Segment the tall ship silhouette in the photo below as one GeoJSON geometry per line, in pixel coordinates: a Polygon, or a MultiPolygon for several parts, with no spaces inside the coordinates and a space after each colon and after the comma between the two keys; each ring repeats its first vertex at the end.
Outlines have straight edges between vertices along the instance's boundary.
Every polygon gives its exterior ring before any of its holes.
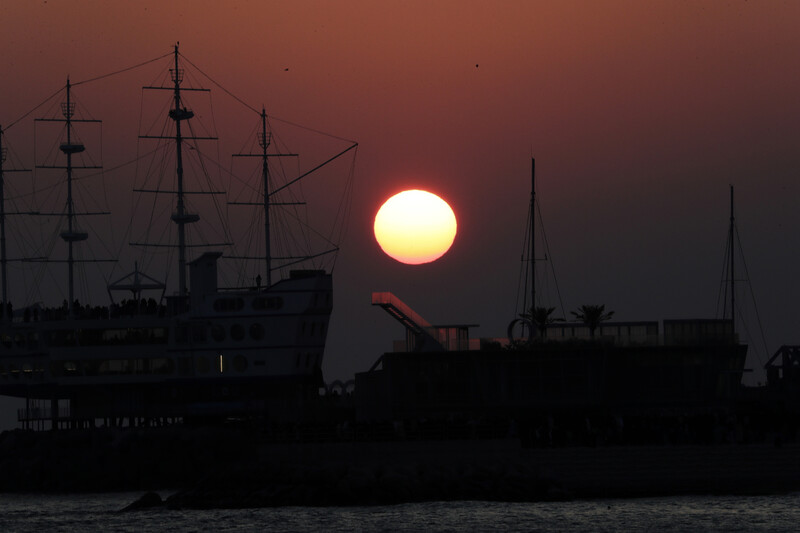
{"type": "MultiPolygon", "coordinates": [[[[133,271],[104,280],[109,300],[99,305],[82,305],[76,295],[78,272],[84,262],[109,263],[121,269],[118,257],[85,260],[89,230],[103,227],[108,211],[81,211],[73,195],[78,173],[101,168],[81,156],[87,151],[75,128],[100,121],[78,117],[73,86],[68,79],[57,116],[40,120],[43,127],[55,123],[62,128],[55,158],[36,168],[58,170],[66,194],[63,208],[51,213],[32,211],[25,214],[59,220],[58,244],[50,248],[66,257],[25,257],[23,268],[33,269],[48,261],[60,264],[53,269],[65,296],[61,306],[32,303],[11,305],[8,286],[19,282],[8,275],[11,258],[6,256],[6,223],[12,213],[5,206],[3,174],[0,170],[0,264],[2,268],[2,325],[0,329],[0,394],[27,400],[18,417],[24,426],[83,427],[98,424],[150,424],[170,421],[256,415],[278,420],[293,420],[322,384],[321,367],[333,302],[332,267],[321,258],[335,256],[339,244],[325,237],[323,249],[290,255],[276,255],[276,243],[287,240],[285,226],[275,227],[276,211],[289,211],[302,226],[307,221],[296,214],[307,207],[290,192],[303,179],[335,163],[342,167],[354,164],[356,143],[348,141],[309,167],[287,170],[297,154],[285,152],[274,137],[266,111],[255,112],[253,141],[247,151],[233,155],[259,162],[252,180],[239,188],[254,194],[234,199],[208,178],[195,189],[190,185],[187,158],[194,157],[193,176],[216,164],[204,152],[204,143],[217,141],[214,130],[199,126],[187,96],[211,91],[186,81],[185,58],[176,47],[160,59],[170,64],[160,84],[144,87],[142,91],[168,102],[154,130],[138,132],[149,162],[136,164],[146,178],[136,181],[137,207],[145,197],[154,204],[127,229],[125,246],[139,251],[138,259],[155,252],[156,260],[133,260],[133,271]],[[248,263],[235,274],[236,284],[222,284],[220,273],[224,261],[248,263]],[[237,226],[264,232],[260,238],[253,231],[238,247],[232,236],[237,226]],[[209,222],[197,205],[221,216],[230,209],[234,221],[209,222]],[[199,236],[203,222],[217,240],[199,236]],[[164,279],[149,274],[163,264],[164,279]],[[170,219],[158,226],[158,213],[170,219]]],[[[234,183],[234,172],[222,170],[220,174],[234,183]]]]}

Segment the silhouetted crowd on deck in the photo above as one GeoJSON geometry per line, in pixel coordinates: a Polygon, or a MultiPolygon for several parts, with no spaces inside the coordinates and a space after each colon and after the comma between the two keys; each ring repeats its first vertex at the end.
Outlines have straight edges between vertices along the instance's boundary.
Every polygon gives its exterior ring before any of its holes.
{"type": "MultiPolygon", "coordinates": [[[[166,311],[166,306],[160,304],[153,298],[139,300],[133,299],[124,299],[117,303],[113,303],[109,306],[100,306],[82,305],[77,299],[73,302],[72,317],[82,319],[108,319],[137,316],[139,315],[164,316],[166,311]]],[[[38,304],[24,308],[21,313],[14,311],[11,302],[0,303],[0,320],[4,320],[11,316],[15,321],[32,322],[58,320],[64,320],[70,317],[70,310],[66,298],[60,307],[40,307],[38,304]]]]}

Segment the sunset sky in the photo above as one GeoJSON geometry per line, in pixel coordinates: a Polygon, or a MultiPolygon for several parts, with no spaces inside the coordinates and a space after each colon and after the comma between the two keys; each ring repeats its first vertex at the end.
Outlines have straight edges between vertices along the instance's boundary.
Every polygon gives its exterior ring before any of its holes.
{"type": "MultiPolygon", "coordinates": [[[[430,322],[480,324],[473,336],[500,337],[514,316],[530,182],[530,157],[537,158],[537,193],[566,314],[583,304],[605,304],[620,321],[715,317],[728,227],[729,185],[735,186],[738,226],[769,352],[747,360],[756,369],[782,344],[800,344],[800,287],[796,273],[800,256],[800,97],[800,2],[536,1],[162,1],[49,1],[0,3],[0,26],[4,52],[0,58],[0,125],[6,127],[60,88],[68,75],[74,81],[93,78],[169,53],[177,40],[184,55],[243,100],[267,113],[359,142],[351,217],[334,273],[335,303],[323,368],[326,380],[347,379],[366,369],[403,334],[402,326],[370,303],[371,291],[392,291],[430,322]],[[373,219],[383,200],[410,188],[429,190],[446,199],[458,216],[458,235],[450,251],[435,263],[405,266],[384,255],[372,235],[373,219]]],[[[136,142],[141,86],[153,82],[137,70],[117,77],[104,93],[86,91],[80,100],[103,125],[105,167],[114,167],[134,153],[118,145],[136,142]]],[[[30,153],[32,115],[5,134],[17,153],[30,153]]],[[[217,116],[221,132],[236,129],[238,121],[217,116]]]]}

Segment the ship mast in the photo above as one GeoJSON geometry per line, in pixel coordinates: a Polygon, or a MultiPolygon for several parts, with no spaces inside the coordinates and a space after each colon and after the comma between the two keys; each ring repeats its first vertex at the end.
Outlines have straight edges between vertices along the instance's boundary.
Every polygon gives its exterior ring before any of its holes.
{"type": "MultiPolygon", "coordinates": [[[[6,160],[7,151],[3,144],[3,130],[0,126],[0,275],[2,278],[2,301],[0,305],[7,306],[8,298],[6,240],[5,221],[5,199],[4,176],[4,164],[6,160]]],[[[2,312],[5,309],[0,309],[0,315],[6,318],[6,313],[2,312]]],[[[9,316],[6,320],[10,320],[9,316]]]]}
{"type": "Polygon", "coordinates": [[[531,190],[530,211],[531,215],[530,230],[530,263],[531,285],[531,317],[533,317],[535,313],[535,285],[536,281],[535,272],[535,158],[531,158],[531,190]]]}
{"type": "Polygon", "coordinates": [[[181,131],[181,121],[191,119],[194,115],[193,111],[181,107],[181,83],[183,79],[183,70],[179,69],[178,58],[178,46],[177,43],[174,47],[174,69],[170,69],[174,86],[174,107],[169,111],[169,115],[175,122],[176,126],[175,135],[176,151],[177,201],[176,212],[171,218],[178,226],[178,252],[179,294],[181,298],[187,296],[186,267],[186,248],[185,225],[199,221],[199,215],[186,213],[184,198],[182,149],[183,139],[181,131]]]}
{"type": "Polygon", "coordinates": [[[735,274],[734,276],[735,253],[734,249],[735,243],[735,228],[734,205],[734,189],[732,184],[730,187],[730,220],[729,231],[730,251],[729,260],[730,280],[731,302],[731,317],[732,339],[733,343],[735,343],[736,336],[735,313],[735,274]]]}
{"type": "MultiPolygon", "coordinates": [[[[184,69],[180,68],[179,61],[179,47],[177,43],[174,47],[174,66],[170,70],[172,86],[144,86],[145,90],[163,90],[172,92],[172,106],[168,112],[168,117],[175,122],[175,130],[174,135],[139,135],[139,139],[157,139],[174,141],[176,153],[176,174],[177,186],[175,191],[139,189],[134,189],[135,192],[160,193],[174,193],[176,198],[176,207],[170,219],[178,226],[178,294],[183,308],[188,292],[186,264],[186,251],[189,246],[186,241],[186,225],[200,221],[200,215],[187,212],[185,198],[187,194],[223,194],[216,191],[205,192],[184,190],[183,143],[188,140],[218,140],[213,136],[207,136],[185,135],[182,130],[182,122],[194,118],[194,112],[186,108],[182,99],[182,93],[188,91],[210,92],[208,88],[182,87],[184,79],[184,69]]],[[[136,242],[131,244],[139,246],[161,246],[160,244],[136,242]]]]}
{"type": "Polygon", "coordinates": [[[266,287],[271,286],[271,241],[270,224],[269,201],[269,172],[267,150],[271,140],[271,135],[267,132],[266,121],[266,112],[262,106],[261,117],[261,122],[262,130],[259,136],[259,144],[262,149],[262,166],[263,188],[263,205],[264,213],[265,241],[266,287]]]}
{"type": "MultiPolygon", "coordinates": [[[[35,119],[35,122],[61,122],[65,124],[65,141],[60,144],[59,149],[66,157],[66,165],[36,165],[37,169],[58,169],[66,171],[67,192],[66,207],[66,212],[44,213],[36,213],[40,215],[51,215],[66,216],[67,222],[67,229],[59,234],[62,240],[67,243],[68,253],[66,261],[68,265],[68,299],[67,306],[69,315],[75,317],[75,282],[75,264],[82,261],[74,257],[74,244],[88,239],[88,233],[77,230],[77,215],[107,215],[109,212],[76,212],[73,197],[73,174],[76,169],[102,169],[100,165],[76,165],[73,161],[73,155],[85,152],[85,146],[73,137],[74,123],[100,123],[101,120],[74,118],[76,105],[72,100],[71,91],[72,85],[68,77],[65,88],[65,101],[61,103],[61,112],[64,118],[45,118],[35,119]]],[[[106,260],[94,260],[94,262],[102,262],[106,260]]]]}
{"type": "MultiPolygon", "coordinates": [[[[4,167],[7,156],[7,149],[3,144],[3,139],[4,131],[0,126],[0,279],[0,283],[2,286],[2,301],[0,301],[0,306],[7,306],[9,300],[8,295],[8,285],[7,266],[8,260],[6,246],[6,216],[10,214],[24,214],[22,213],[7,213],[5,207],[5,174],[9,172],[28,172],[28,169],[5,169],[4,167]]],[[[0,314],[4,320],[11,321],[12,317],[8,316],[2,308],[0,314]]]]}
{"type": "MultiPolygon", "coordinates": [[[[272,257],[270,214],[270,205],[282,206],[289,205],[302,205],[304,202],[271,202],[270,198],[276,191],[270,191],[270,178],[268,160],[273,157],[298,157],[297,153],[277,153],[267,154],[271,142],[272,136],[267,127],[267,115],[263,106],[260,114],[261,124],[261,130],[258,134],[258,144],[261,149],[261,153],[241,153],[233,154],[234,157],[261,157],[262,171],[262,197],[260,202],[229,202],[229,205],[246,205],[259,207],[263,208],[264,226],[265,252],[264,256],[266,275],[266,287],[270,287],[272,283],[272,257]]],[[[252,257],[234,256],[240,258],[253,259],[252,257]]]]}
{"type": "Polygon", "coordinates": [[[61,145],[60,150],[67,156],[67,231],[60,234],[61,238],[68,244],[68,306],[70,315],[74,316],[74,263],[73,244],[88,239],[88,234],[84,232],[78,232],[74,230],[75,220],[74,204],[72,194],[72,183],[73,175],[72,154],[84,152],[85,146],[79,143],[72,144],[72,118],[75,108],[75,103],[71,102],[71,85],[68,77],[66,87],[66,102],[62,104],[62,110],[66,123],[66,143],[61,145]]]}
{"type": "MultiPolygon", "coordinates": [[[[8,300],[7,289],[7,266],[6,245],[5,222],[5,205],[4,182],[4,165],[6,158],[6,149],[3,145],[3,130],[0,126],[0,275],[2,278],[2,301],[0,305],[6,305],[8,300]]],[[[0,313],[4,316],[6,313],[0,313]]]]}

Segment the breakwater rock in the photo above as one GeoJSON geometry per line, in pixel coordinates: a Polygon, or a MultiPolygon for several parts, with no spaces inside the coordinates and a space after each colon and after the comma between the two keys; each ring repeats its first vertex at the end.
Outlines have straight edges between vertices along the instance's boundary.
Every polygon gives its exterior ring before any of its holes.
{"type": "Polygon", "coordinates": [[[441,500],[535,501],[574,498],[657,496],[679,494],[760,494],[800,490],[800,446],[794,443],[777,446],[769,444],[688,446],[616,446],[544,448],[523,448],[516,439],[411,440],[312,442],[274,442],[257,432],[233,428],[166,427],[162,428],[107,428],[77,431],[34,432],[17,430],[0,434],[0,492],[165,491],[171,496],[159,502],[151,495],[138,502],[130,510],[167,506],[174,508],[234,508],[291,505],[366,505],[441,500]]]}
{"type": "Polygon", "coordinates": [[[171,508],[235,508],[285,506],[376,505],[423,501],[474,500],[515,501],[536,501],[566,497],[562,490],[552,481],[542,478],[537,472],[522,465],[483,465],[455,464],[443,465],[419,463],[414,465],[365,466],[361,465],[272,465],[253,468],[241,468],[234,472],[216,474],[189,489],[180,491],[167,498],[166,505],[171,508]]]}

